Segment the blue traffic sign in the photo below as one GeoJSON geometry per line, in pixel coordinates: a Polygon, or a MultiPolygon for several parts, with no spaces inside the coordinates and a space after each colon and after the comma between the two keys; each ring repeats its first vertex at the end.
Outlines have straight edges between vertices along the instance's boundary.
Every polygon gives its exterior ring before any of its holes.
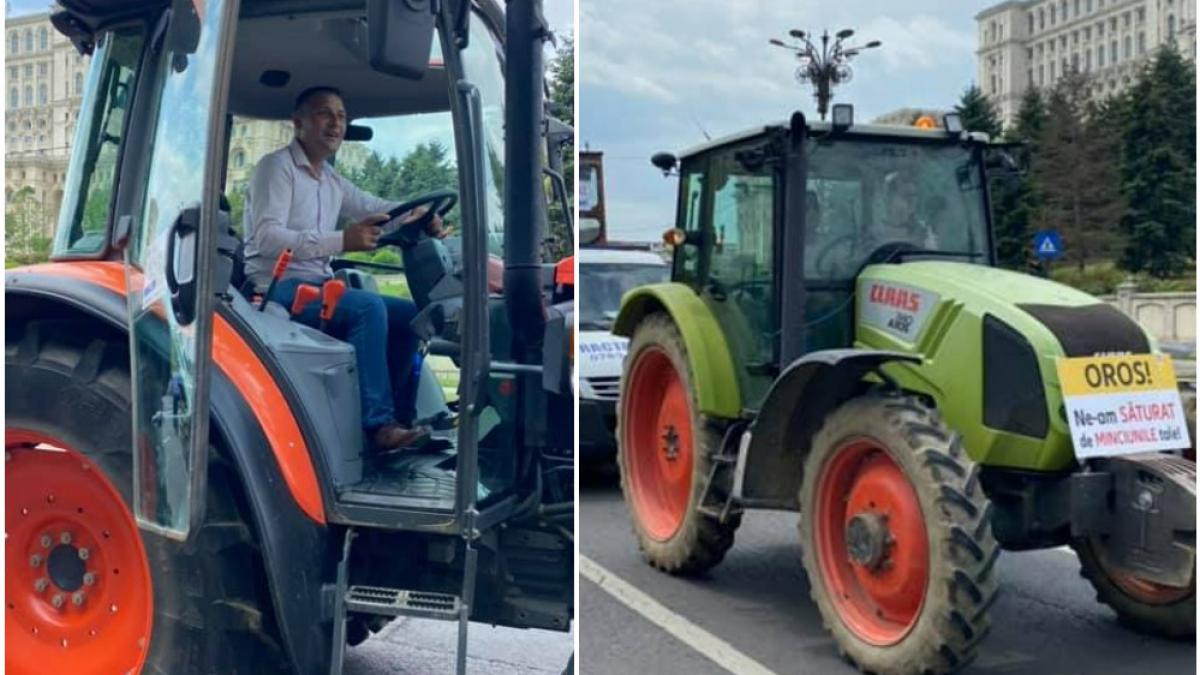
{"type": "Polygon", "coordinates": [[[1034,249],[1036,257],[1041,260],[1055,260],[1061,257],[1063,252],[1063,244],[1060,236],[1056,230],[1042,230],[1037,232],[1034,238],[1034,249]]]}

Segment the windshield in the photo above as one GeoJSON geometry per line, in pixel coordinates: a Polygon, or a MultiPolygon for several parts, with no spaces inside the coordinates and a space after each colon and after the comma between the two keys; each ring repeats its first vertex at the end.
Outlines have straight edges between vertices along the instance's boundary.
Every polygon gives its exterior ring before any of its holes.
{"type": "Polygon", "coordinates": [[[580,264],[581,280],[577,288],[580,294],[578,305],[581,311],[580,330],[610,330],[619,308],[622,296],[631,289],[641,286],[666,281],[669,275],[669,268],[665,265],[625,264],[580,264]]]}
{"type": "Polygon", "coordinates": [[[805,276],[810,279],[851,280],[870,255],[885,244],[903,243],[911,247],[958,255],[967,261],[986,262],[988,246],[984,194],[976,151],[960,145],[850,139],[814,139],[809,143],[806,218],[805,276]]]}
{"type": "Polygon", "coordinates": [[[465,78],[478,89],[481,103],[484,152],[484,202],[482,206],[486,209],[488,222],[488,251],[494,255],[503,256],[504,212],[503,208],[505,165],[504,122],[504,82],[501,64],[502,47],[478,16],[471,13],[470,38],[467,48],[460,53],[465,78]]]}

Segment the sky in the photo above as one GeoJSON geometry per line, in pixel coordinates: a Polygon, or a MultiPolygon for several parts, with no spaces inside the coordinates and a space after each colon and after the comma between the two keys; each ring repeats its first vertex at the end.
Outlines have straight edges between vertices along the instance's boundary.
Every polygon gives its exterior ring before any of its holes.
{"type": "Polygon", "coordinates": [[[813,32],[855,29],[851,45],[879,39],[884,46],[865,52],[852,62],[852,82],[835,90],[834,103],[853,103],[856,120],[865,121],[900,107],[950,108],[976,77],[976,26],[972,16],[996,2],[949,0],[909,0],[903,3],[879,0],[792,0],[788,2],[765,0],[579,0],[579,46],[577,59],[579,96],[578,146],[604,152],[606,212],[610,239],[657,240],[673,223],[677,182],[649,164],[649,156],[658,151],[678,152],[711,138],[786,119],[797,109],[814,118],[816,114],[810,86],[801,87],[794,78],[796,62],[791,53],[767,43],[770,38],[786,39],[791,28],[813,32]]]}

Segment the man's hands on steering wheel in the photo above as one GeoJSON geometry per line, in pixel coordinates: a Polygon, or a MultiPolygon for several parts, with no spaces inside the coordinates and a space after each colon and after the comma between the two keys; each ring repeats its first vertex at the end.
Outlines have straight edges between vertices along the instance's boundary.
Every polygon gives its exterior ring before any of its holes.
{"type": "Polygon", "coordinates": [[[397,229],[378,238],[376,246],[394,245],[404,248],[414,246],[424,236],[443,238],[449,234],[448,230],[443,229],[441,218],[456,205],[458,198],[457,192],[448,189],[425,194],[398,205],[386,214],[384,222],[406,215],[397,229]]]}

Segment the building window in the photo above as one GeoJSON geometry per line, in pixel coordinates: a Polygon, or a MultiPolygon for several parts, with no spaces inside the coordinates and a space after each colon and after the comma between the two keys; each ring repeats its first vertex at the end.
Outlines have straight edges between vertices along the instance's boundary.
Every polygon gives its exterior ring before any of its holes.
{"type": "Polygon", "coordinates": [[[1110,44],[1110,54],[1111,60],[1114,65],[1119,63],[1119,57],[1118,44],[1116,40],[1113,40],[1110,44]]]}
{"type": "Polygon", "coordinates": [[[1080,13],[1080,0],[1074,0],[1073,7],[1073,12],[1076,17],[1078,17],[1080,13]]]}
{"type": "Polygon", "coordinates": [[[1093,0],[1086,0],[1086,12],[1090,14],[1093,10],[1093,0]]]}
{"type": "Polygon", "coordinates": [[[33,105],[33,91],[32,86],[26,86],[24,89],[24,105],[27,107],[33,105]]]}
{"type": "Polygon", "coordinates": [[[1146,50],[1145,36],[1145,32],[1139,32],[1137,38],[1137,49],[1139,55],[1144,54],[1146,50]]]}
{"type": "Polygon", "coordinates": [[[8,70],[9,79],[15,81],[18,76],[18,68],[14,66],[10,66],[8,70]]]}
{"type": "Polygon", "coordinates": [[[1124,44],[1124,59],[1129,60],[1132,56],[1132,41],[1130,36],[1125,36],[1123,44],[1124,44]]]}
{"type": "Polygon", "coordinates": [[[234,158],[234,164],[235,168],[240,168],[244,166],[245,161],[245,157],[244,153],[240,150],[235,153],[234,158]]]}
{"type": "Polygon", "coordinates": [[[1079,53],[1073,53],[1071,57],[1071,67],[1074,72],[1079,70],[1079,53]]]}
{"type": "Polygon", "coordinates": [[[1105,48],[1103,44],[1102,44],[1097,47],[1097,64],[1099,68],[1103,68],[1105,64],[1105,48]]]}
{"type": "Polygon", "coordinates": [[[1057,21],[1057,8],[1052,5],[1050,9],[1050,22],[1051,26],[1055,25],[1057,21]]]}
{"type": "Polygon", "coordinates": [[[1061,5],[1061,16],[1063,21],[1066,22],[1068,17],[1068,5],[1067,0],[1062,0],[1061,5]]]}
{"type": "Polygon", "coordinates": [[[1072,31],[1071,38],[1072,46],[1077,46],[1079,41],[1079,30],[1074,30],[1076,31],[1072,31]]]}
{"type": "Polygon", "coordinates": [[[33,74],[33,69],[32,64],[26,64],[23,69],[25,79],[26,78],[31,78],[33,74]]]}
{"type": "Polygon", "coordinates": [[[1168,41],[1175,42],[1176,25],[1175,16],[1172,14],[1168,14],[1168,41]]]}
{"type": "Polygon", "coordinates": [[[1045,14],[1044,9],[1039,8],[1038,12],[1039,20],[1039,29],[1045,29],[1046,22],[1045,21],[1045,14]]]}
{"type": "Polygon", "coordinates": [[[1137,23],[1140,25],[1145,22],[1145,8],[1137,8],[1136,13],[1137,23]]]}
{"type": "Polygon", "coordinates": [[[1055,80],[1056,63],[1053,61],[1051,61],[1049,65],[1049,74],[1051,83],[1055,80]]]}
{"type": "Polygon", "coordinates": [[[1033,77],[1033,69],[1029,69],[1027,72],[1027,87],[1033,86],[1034,82],[1033,77]]]}
{"type": "Polygon", "coordinates": [[[24,49],[28,52],[33,51],[33,34],[31,30],[27,29],[24,35],[24,49]]]}
{"type": "Polygon", "coordinates": [[[1038,85],[1041,86],[1045,84],[1045,69],[1044,65],[1038,65],[1038,85]]]}
{"type": "Polygon", "coordinates": [[[47,91],[47,87],[44,83],[39,85],[38,98],[39,105],[44,105],[48,102],[47,91]]]}
{"type": "Polygon", "coordinates": [[[1104,34],[1104,25],[1103,21],[1096,24],[1097,38],[1103,38],[1104,34]]]}
{"type": "Polygon", "coordinates": [[[39,36],[39,47],[42,51],[48,49],[48,30],[44,27],[40,29],[39,36]]]}
{"type": "Polygon", "coordinates": [[[75,75],[75,91],[76,95],[82,94],[83,88],[83,79],[82,74],[77,72],[75,75]]]}
{"type": "Polygon", "coordinates": [[[1027,60],[1028,60],[1032,61],[1034,57],[1034,53],[1033,48],[1028,48],[1027,51],[1027,60]]]}
{"type": "Polygon", "coordinates": [[[9,49],[10,53],[15,54],[18,52],[19,44],[19,37],[15,31],[10,33],[9,40],[9,49]]]}
{"type": "Polygon", "coordinates": [[[8,107],[13,108],[17,107],[19,103],[19,92],[16,86],[10,88],[9,92],[8,107]]]}
{"type": "Polygon", "coordinates": [[[990,93],[994,95],[997,93],[997,80],[994,74],[990,78],[990,93]]]}
{"type": "Polygon", "coordinates": [[[1110,20],[1109,25],[1110,32],[1116,32],[1117,28],[1117,18],[1113,16],[1110,20]]]}
{"type": "Polygon", "coordinates": [[[1031,35],[1034,31],[1034,18],[1031,13],[1028,17],[1028,30],[1031,35]]]}

